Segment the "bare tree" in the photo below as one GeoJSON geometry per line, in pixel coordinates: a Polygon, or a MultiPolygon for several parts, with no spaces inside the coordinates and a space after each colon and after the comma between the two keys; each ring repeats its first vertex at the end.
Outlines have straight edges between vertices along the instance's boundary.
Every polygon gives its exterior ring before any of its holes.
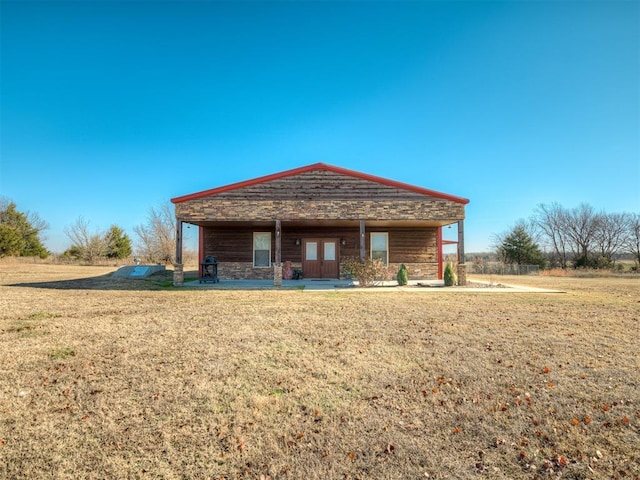
{"type": "Polygon", "coordinates": [[[76,250],[83,260],[89,263],[93,263],[97,259],[106,255],[107,251],[107,245],[104,233],[98,232],[91,233],[89,229],[89,222],[81,216],[73,224],[64,228],[64,233],[72,241],[72,248],[76,250]]]}
{"type": "Polygon", "coordinates": [[[627,233],[625,241],[625,248],[627,252],[632,254],[637,265],[640,266],[640,212],[628,214],[627,233]]]}
{"type": "Polygon", "coordinates": [[[574,255],[574,266],[589,266],[591,261],[590,254],[594,246],[595,238],[600,218],[591,205],[584,203],[566,212],[565,222],[566,234],[571,241],[570,245],[574,255]]]}
{"type": "Polygon", "coordinates": [[[164,203],[157,207],[153,207],[149,209],[146,223],[134,227],[134,231],[139,238],[139,252],[147,261],[156,262],[172,263],[174,261],[176,244],[176,223],[174,213],[170,203],[164,203]]]}
{"type": "Polygon", "coordinates": [[[559,263],[561,268],[566,269],[568,261],[567,249],[568,247],[568,236],[566,230],[566,225],[567,217],[565,209],[559,203],[553,203],[549,205],[541,204],[537,207],[532,220],[539,229],[546,240],[547,245],[552,249],[555,259],[559,263]]]}
{"type": "Polygon", "coordinates": [[[629,214],[611,213],[611,214],[602,212],[599,216],[596,227],[594,242],[600,256],[608,264],[615,264],[615,255],[620,252],[624,245],[629,231],[629,214]]]}

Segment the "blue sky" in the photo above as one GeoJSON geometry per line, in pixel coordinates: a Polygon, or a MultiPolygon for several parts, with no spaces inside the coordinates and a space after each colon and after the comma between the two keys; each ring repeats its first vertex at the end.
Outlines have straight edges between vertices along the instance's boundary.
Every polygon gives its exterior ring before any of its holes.
{"type": "Polygon", "coordinates": [[[386,2],[104,2],[0,2],[1,45],[0,194],[16,202],[20,210],[35,211],[50,224],[45,244],[59,253],[70,245],[62,230],[82,215],[96,231],[116,223],[134,238],[133,226],[144,223],[149,209],[178,196],[318,162],[327,163],[469,198],[465,231],[467,252],[489,249],[493,236],[532,214],[537,204],[557,202],[568,208],[586,202],[607,212],[640,211],[640,1],[386,2]]]}

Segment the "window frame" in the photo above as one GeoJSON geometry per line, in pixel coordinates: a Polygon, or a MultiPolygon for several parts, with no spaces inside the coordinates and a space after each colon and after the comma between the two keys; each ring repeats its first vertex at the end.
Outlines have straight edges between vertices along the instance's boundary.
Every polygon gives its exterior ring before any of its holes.
{"type": "MultiPolygon", "coordinates": [[[[374,258],[373,254],[374,254],[373,244],[374,242],[373,240],[374,236],[383,236],[385,239],[385,244],[386,248],[385,253],[385,258],[381,258],[385,266],[389,265],[389,232],[370,232],[370,259],[373,260],[374,258]]],[[[381,252],[381,250],[376,250],[376,252],[381,252]]]]}
{"type": "Polygon", "coordinates": [[[262,231],[253,231],[252,256],[252,260],[253,268],[270,268],[272,265],[271,259],[272,253],[272,232],[262,231]],[[259,250],[256,249],[256,238],[259,236],[268,235],[269,244],[268,255],[268,265],[256,265],[256,251],[265,251],[261,249],[259,250]]]}

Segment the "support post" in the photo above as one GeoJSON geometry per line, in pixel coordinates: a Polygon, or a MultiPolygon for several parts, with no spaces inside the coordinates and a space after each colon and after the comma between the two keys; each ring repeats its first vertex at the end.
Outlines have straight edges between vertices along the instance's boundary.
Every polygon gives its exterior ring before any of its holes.
{"type": "Polygon", "coordinates": [[[281,220],[275,220],[275,259],[273,267],[274,267],[274,286],[282,286],[282,274],[281,251],[281,240],[282,236],[281,227],[281,220]]]}
{"type": "Polygon", "coordinates": [[[458,258],[457,277],[457,281],[458,285],[463,286],[467,284],[466,271],[465,257],[464,248],[464,220],[460,220],[458,223],[458,237],[457,254],[458,258]]]}
{"type": "Polygon", "coordinates": [[[183,243],[183,237],[182,233],[183,223],[181,219],[176,219],[176,235],[175,239],[176,249],[173,278],[173,286],[179,286],[183,285],[184,279],[184,271],[182,255],[183,243]]]}
{"type": "Polygon", "coordinates": [[[198,271],[198,278],[200,279],[202,276],[202,268],[200,268],[200,264],[204,262],[204,227],[199,225],[198,230],[198,262],[199,266],[198,271]]]}
{"type": "Polygon", "coordinates": [[[438,268],[437,273],[437,279],[442,281],[443,277],[443,253],[442,230],[442,226],[438,227],[437,228],[436,243],[438,268]]]}
{"type": "Polygon", "coordinates": [[[365,226],[365,222],[364,220],[360,220],[359,225],[360,232],[359,239],[360,245],[359,243],[360,249],[360,259],[363,263],[365,261],[366,253],[366,247],[365,226]]]}

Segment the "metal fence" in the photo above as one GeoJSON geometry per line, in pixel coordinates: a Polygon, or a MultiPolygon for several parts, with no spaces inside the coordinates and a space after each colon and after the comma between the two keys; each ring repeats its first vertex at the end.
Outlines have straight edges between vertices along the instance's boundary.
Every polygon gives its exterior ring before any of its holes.
{"type": "Polygon", "coordinates": [[[472,263],[471,272],[478,274],[514,275],[540,275],[540,267],[537,265],[529,265],[507,264],[496,262],[486,262],[482,263],[472,263]]]}

